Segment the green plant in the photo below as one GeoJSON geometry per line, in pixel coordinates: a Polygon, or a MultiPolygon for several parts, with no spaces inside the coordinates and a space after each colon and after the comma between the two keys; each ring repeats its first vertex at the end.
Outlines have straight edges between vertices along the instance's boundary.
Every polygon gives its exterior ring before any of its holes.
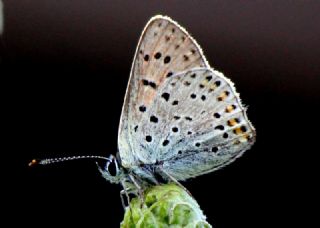
{"type": "Polygon", "coordinates": [[[146,227],[150,228],[157,227],[161,228],[172,227],[202,228],[208,228],[212,226],[206,222],[206,218],[199,206],[192,196],[189,195],[182,187],[172,184],[167,184],[165,185],[153,186],[146,190],[143,198],[139,197],[133,198],[130,203],[130,207],[127,207],[125,212],[124,219],[121,224],[121,228],[142,228],[146,227]]]}

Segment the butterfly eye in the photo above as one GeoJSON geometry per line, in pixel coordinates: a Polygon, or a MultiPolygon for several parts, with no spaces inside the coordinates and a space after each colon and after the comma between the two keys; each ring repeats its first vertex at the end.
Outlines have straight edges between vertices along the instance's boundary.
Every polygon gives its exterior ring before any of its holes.
{"type": "Polygon", "coordinates": [[[112,176],[116,176],[117,174],[117,167],[116,160],[113,159],[107,163],[107,170],[110,174],[112,176]]]}

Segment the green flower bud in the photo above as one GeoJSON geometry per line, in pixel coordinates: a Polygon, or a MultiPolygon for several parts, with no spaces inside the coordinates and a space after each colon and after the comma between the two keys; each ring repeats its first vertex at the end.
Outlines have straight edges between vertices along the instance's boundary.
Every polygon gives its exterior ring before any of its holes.
{"type": "Polygon", "coordinates": [[[172,227],[203,228],[208,228],[212,226],[206,222],[206,218],[196,201],[181,187],[173,184],[168,184],[166,185],[153,186],[145,191],[143,199],[139,197],[133,198],[130,203],[130,207],[127,207],[125,212],[124,219],[121,224],[121,228],[161,228],[172,227]]]}

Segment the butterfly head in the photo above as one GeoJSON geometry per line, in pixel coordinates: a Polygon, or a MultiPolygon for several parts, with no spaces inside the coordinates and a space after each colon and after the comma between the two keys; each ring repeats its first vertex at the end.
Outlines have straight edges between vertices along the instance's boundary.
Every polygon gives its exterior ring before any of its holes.
{"type": "Polygon", "coordinates": [[[108,159],[104,168],[100,168],[102,167],[97,163],[98,169],[102,175],[105,179],[112,183],[119,183],[123,180],[125,179],[126,175],[124,170],[121,165],[121,161],[118,155],[116,158],[114,155],[110,155],[108,159]]]}

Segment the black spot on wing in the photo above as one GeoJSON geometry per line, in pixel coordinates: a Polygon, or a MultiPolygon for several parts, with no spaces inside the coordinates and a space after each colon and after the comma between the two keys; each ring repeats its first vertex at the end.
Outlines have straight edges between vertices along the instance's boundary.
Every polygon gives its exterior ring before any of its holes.
{"type": "Polygon", "coordinates": [[[146,111],[146,107],[143,105],[142,104],[139,108],[140,113],[141,112],[145,112],[146,111]]]}
{"type": "Polygon", "coordinates": [[[157,123],[158,123],[158,118],[157,117],[153,115],[153,116],[150,117],[150,122],[157,123]]]}
{"type": "Polygon", "coordinates": [[[166,76],[168,78],[172,76],[173,74],[173,72],[168,72],[166,76]]]}
{"type": "Polygon", "coordinates": [[[178,101],[176,100],[175,99],[172,103],[172,105],[175,105],[173,106],[178,105],[178,101]]]}
{"type": "Polygon", "coordinates": [[[163,146],[167,146],[169,144],[169,140],[165,139],[167,140],[164,140],[162,144],[163,146]]]}
{"type": "Polygon", "coordinates": [[[155,59],[157,59],[161,58],[161,53],[159,52],[157,52],[154,56],[155,59]]]}
{"type": "Polygon", "coordinates": [[[170,62],[171,61],[171,57],[170,56],[166,56],[164,59],[164,63],[166,64],[170,62]]]}
{"type": "Polygon", "coordinates": [[[220,131],[224,130],[224,126],[223,125],[219,125],[217,126],[213,129],[220,130],[222,130],[220,131]]]}
{"type": "Polygon", "coordinates": [[[216,118],[220,118],[222,116],[218,113],[214,113],[213,116],[216,118]]]}
{"type": "Polygon", "coordinates": [[[156,83],[152,81],[149,81],[145,79],[142,79],[141,81],[144,86],[149,86],[153,88],[154,89],[158,88],[157,87],[156,83]]]}
{"type": "Polygon", "coordinates": [[[149,135],[146,136],[146,141],[149,142],[151,142],[152,141],[152,137],[149,135]]]}
{"type": "Polygon", "coordinates": [[[169,100],[170,96],[170,94],[165,92],[166,93],[164,93],[160,96],[167,101],[169,100]]]}

